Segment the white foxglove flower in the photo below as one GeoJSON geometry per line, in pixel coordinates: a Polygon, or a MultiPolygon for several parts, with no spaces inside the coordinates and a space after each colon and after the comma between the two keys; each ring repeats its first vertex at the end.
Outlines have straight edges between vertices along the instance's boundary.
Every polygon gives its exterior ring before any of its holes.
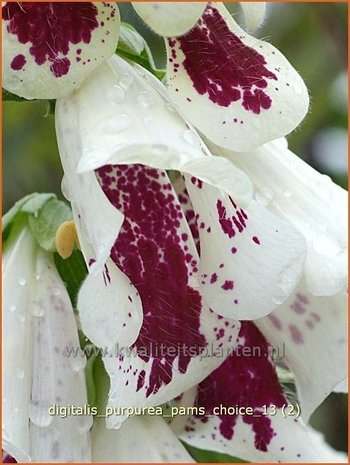
{"type": "MultiPolygon", "coordinates": [[[[118,164],[143,163],[156,168],[177,170],[187,175],[194,201],[198,207],[198,213],[208,225],[200,232],[209,237],[207,243],[203,236],[203,256],[200,264],[201,286],[207,284],[208,292],[204,292],[205,299],[212,309],[226,317],[251,319],[266,315],[287,297],[299,279],[304,257],[304,242],[301,236],[288,224],[275,217],[253,199],[250,181],[243,173],[221,157],[211,155],[196,134],[176,112],[167,98],[166,89],[145,70],[139,75],[139,67],[130,65],[118,57],[113,57],[98,69],[75,94],[57,103],[56,121],[58,138],[63,166],[67,176],[73,176],[77,179],[69,184],[77,186],[79,176],[76,171],[88,176],[94,176],[91,170],[107,165],[118,164]],[[238,211],[238,226],[236,238],[232,239],[234,232],[226,231],[224,224],[233,220],[223,218],[222,208],[218,210],[220,200],[229,215],[234,203],[246,207],[246,212],[238,211]],[[242,215],[248,215],[251,226],[243,233],[245,220],[242,215]],[[236,290],[226,289],[225,281],[236,284],[236,290]],[[210,245],[220,243],[221,255],[210,245]],[[234,251],[243,246],[242,250],[234,258],[234,251]],[[219,279],[211,283],[212,275],[218,275],[219,279]],[[222,247],[223,240],[227,240],[227,248],[222,247]],[[265,268],[255,266],[261,262],[265,268]],[[212,193],[210,202],[207,192],[212,193]],[[236,275],[239,268],[240,278],[236,275]],[[74,158],[74,164],[68,167],[74,158]],[[250,273],[254,267],[254,276],[250,273]],[[277,281],[274,288],[272,281],[277,281]]],[[[101,239],[93,248],[107,250],[111,243],[101,239]]],[[[84,194],[79,200],[84,203],[84,194]]],[[[103,219],[98,228],[103,228],[103,219]]],[[[100,235],[96,234],[97,243],[100,235]]],[[[112,178],[117,179],[115,173],[112,178]]]]}
{"type": "Polygon", "coordinates": [[[44,2],[35,4],[31,2],[4,2],[2,7],[3,87],[7,90],[27,99],[54,99],[70,93],[74,88],[78,87],[88,74],[115,52],[118,39],[120,19],[118,9],[115,3],[99,2],[94,3],[90,2],[75,3],[65,2],[44,2]]]}
{"type": "Polygon", "coordinates": [[[256,199],[274,213],[286,219],[304,235],[308,246],[305,267],[305,277],[308,290],[316,296],[329,296],[341,292],[345,292],[347,283],[347,192],[336,184],[328,177],[319,173],[290,151],[285,139],[279,139],[263,146],[252,153],[244,154],[235,154],[228,151],[218,151],[223,155],[228,156],[236,166],[243,170],[252,180],[256,189],[255,194],[256,199]]]}
{"type": "Polygon", "coordinates": [[[214,143],[229,150],[246,151],[254,149],[263,144],[293,131],[303,119],[307,113],[309,101],[307,90],[301,78],[283,55],[271,45],[248,35],[237,24],[221,3],[209,3],[201,18],[190,32],[182,36],[167,39],[167,84],[171,97],[192,124],[214,143]]]}
{"type": "Polygon", "coordinates": [[[3,348],[3,449],[19,462],[82,462],[90,460],[90,440],[88,432],[92,419],[87,416],[69,416],[64,419],[50,414],[49,408],[56,404],[82,407],[87,404],[85,381],[83,372],[85,357],[69,358],[65,352],[67,347],[79,347],[78,337],[73,310],[66,288],[54,266],[52,257],[37,246],[28,228],[25,227],[16,234],[11,235],[6,243],[3,258],[3,329],[5,337],[3,348]]]}

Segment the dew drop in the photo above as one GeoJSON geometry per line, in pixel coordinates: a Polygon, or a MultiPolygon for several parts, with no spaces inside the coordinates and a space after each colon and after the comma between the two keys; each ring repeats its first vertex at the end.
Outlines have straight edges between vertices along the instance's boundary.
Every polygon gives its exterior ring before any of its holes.
{"type": "Polygon", "coordinates": [[[256,191],[255,195],[255,199],[261,204],[265,206],[269,205],[272,201],[274,197],[274,192],[271,188],[267,187],[261,187],[256,191]]]}
{"type": "Polygon", "coordinates": [[[130,117],[126,114],[121,114],[117,115],[106,118],[101,121],[95,126],[94,131],[101,134],[109,134],[113,135],[117,132],[123,131],[129,127],[131,123],[130,117]]]}
{"type": "Polygon", "coordinates": [[[126,94],[125,89],[122,87],[118,85],[114,85],[104,93],[107,100],[112,102],[113,103],[121,103],[125,100],[126,94]]]}
{"type": "Polygon", "coordinates": [[[283,193],[284,197],[289,198],[293,196],[293,192],[291,190],[287,190],[283,193]]]}
{"type": "Polygon", "coordinates": [[[137,102],[144,108],[149,108],[152,104],[152,100],[148,92],[149,91],[142,91],[137,97],[137,102]]]}
{"type": "Polygon", "coordinates": [[[53,417],[49,413],[50,404],[47,402],[39,401],[35,401],[31,400],[29,408],[29,417],[32,423],[39,427],[47,427],[53,422],[53,417]]]}
{"type": "Polygon", "coordinates": [[[44,314],[44,309],[40,304],[39,302],[33,301],[30,305],[30,310],[33,316],[38,317],[42,317],[44,314]]]}
{"type": "Polygon", "coordinates": [[[68,359],[69,366],[71,367],[73,371],[78,373],[79,372],[85,368],[86,364],[86,358],[84,352],[80,349],[76,356],[70,356],[68,359]]]}
{"type": "Polygon", "coordinates": [[[132,84],[134,79],[132,75],[128,74],[125,74],[120,77],[119,82],[120,86],[121,86],[126,90],[128,90],[132,84]]]}
{"type": "Polygon", "coordinates": [[[18,284],[23,287],[26,286],[27,282],[28,281],[24,278],[20,278],[18,281],[18,284]]]}

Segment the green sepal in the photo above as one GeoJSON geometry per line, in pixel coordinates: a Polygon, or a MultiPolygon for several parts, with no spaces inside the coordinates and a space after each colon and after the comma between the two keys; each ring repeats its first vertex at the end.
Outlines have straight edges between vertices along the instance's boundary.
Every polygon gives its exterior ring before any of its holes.
{"type": "Polygon", "coordinates": [[[88,273],[88,271],[82,254],[79,250],[75,250],[70,257],[64,259],[57,253],[54,254],[54,261],[57,269],[62,279],[66,283],[66,287],[72,303],[74,309],[76,308],[77,302],[77,295],[82,283],[85,279],[88,273]]]}
{"type": "Polygon", "coordinates": [[[142,36],[138,33],[134,27],[126,23],[121,23],[120,35],[116,52],[121,57],[140,65],[149,71],[159,79],[162,80],[165,75],[165,71],[157,69],[150,49],[147,43],[142,36]]]}
{"type": "Polygon", "coordinates": [[[72,220],[72,213],[70,208],[64,202],[60,201],[55,198],[51,198],[36,213],[29,216],[29,225],[34,236],[40,247],[49,252],[56,252],[55,239],[56,232],[61,223],[72,220]]]}

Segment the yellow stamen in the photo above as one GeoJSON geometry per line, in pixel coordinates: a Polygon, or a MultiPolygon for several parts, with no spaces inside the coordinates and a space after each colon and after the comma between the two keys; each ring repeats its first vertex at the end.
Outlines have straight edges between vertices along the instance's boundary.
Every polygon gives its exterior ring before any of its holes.
{"type": "Polygon", "coordinates": [[[75,242],[79,241],[78,240],[76,228],[74,221],[66,221],[61,224],[57,229],[55,238],[56,248],[59,255],[64,259],[70,257],[74,249],[75,242]]]}

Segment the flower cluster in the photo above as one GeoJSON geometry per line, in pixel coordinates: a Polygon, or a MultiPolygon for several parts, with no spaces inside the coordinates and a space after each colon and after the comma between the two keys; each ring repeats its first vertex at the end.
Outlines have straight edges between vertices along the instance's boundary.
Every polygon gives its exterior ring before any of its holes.
{"type": "MultiPolygon", "coordinates": [[[[270,44],[252,37],[238,25],[221,3],[134,3],[135,12],[158,34],[165,38],[167,67],[163,83],[142,65],[114,54],[119,34],[129,38],[130,47],[145,55],[150,51],[136,32],[121,25],[117,5],[110,3],[8,3],[3,4],[3,85],[9,91],[25,98],[57,99],[55,114],[57,140],[64,172],[63,191],[71,205],[80,248],[89,272],[77,295],[78,324],[68,294],[50,254],[38,246],[27,223],[11,230],[4,253],[4,396],[4,449],[18,461],[101,462],[193,462],[180,440],[198,448],[229,454],[251,462],[343,461],[307,423],[312,412],[346,377],[346,192],[290,152],[284,137],[297,127],[308,111],[309,99],[305,83],[284,56],[270,44]],[[83,373],[85,357],[68,357],[61,347],[78,347],[78,328],[98,348],[112,356],[98,356],[94,378],[99,410],[156,407],[170,402],[174,407],[199,407],[206,415],[187,414],[168,423],[156,416],[109,415],[105,418],[86,415],[60,418],[49,415],[50,405],[86,405],[87,397],[83,373]],[[301,407],[301,416],[282,385],[278,372],[287,368],[294,380],[301,407]],[[271,349],[283,347],[281,358],[276,360],[271,349]],[[133,350],[115,351],[116,346],[133,350]]],[[[263,19],[264,4],[242,3],[248,30],[263,19]]]]}

